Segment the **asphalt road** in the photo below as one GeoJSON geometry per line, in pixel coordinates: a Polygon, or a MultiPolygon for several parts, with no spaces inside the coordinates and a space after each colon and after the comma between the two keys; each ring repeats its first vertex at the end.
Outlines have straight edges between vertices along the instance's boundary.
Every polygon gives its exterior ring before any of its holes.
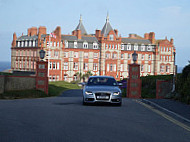
{"type": "Polygon", "coordinates": [[[123,103],[122,107],[106,105],[97,105],[83,106],[82,101],[81,90],[74,90],[70,91],[67,91],[59,97],[32,99],[10,100],[0,100],[0,142],[190,142],[190,132],[179,126],[171,122],[149,109],[138,103],[132,99],[123,99],[123,103]]]}

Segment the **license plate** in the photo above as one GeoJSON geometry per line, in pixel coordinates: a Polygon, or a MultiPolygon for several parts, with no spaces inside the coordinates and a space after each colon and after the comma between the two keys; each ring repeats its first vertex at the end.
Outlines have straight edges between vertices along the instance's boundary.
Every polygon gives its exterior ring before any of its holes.
{"type": "Polygon", "coordinates": [[[109,96],[97,96],[98,99],[109,99],[109,96]]]}

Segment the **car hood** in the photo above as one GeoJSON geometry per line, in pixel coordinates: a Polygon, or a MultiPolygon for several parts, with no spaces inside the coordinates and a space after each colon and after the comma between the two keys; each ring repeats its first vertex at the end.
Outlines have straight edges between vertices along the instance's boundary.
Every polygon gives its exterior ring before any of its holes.
{"type": "Polygon", "coordinates": [[[121,90],[116,86],[85,86],[85,91],[90,91],[94,92],[103,91],[116,92],[121,92],[121,90]]]}

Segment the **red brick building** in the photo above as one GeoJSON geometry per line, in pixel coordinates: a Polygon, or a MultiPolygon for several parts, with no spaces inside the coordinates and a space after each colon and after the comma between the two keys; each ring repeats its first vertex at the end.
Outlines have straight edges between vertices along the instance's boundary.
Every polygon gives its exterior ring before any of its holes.
{"type": "Polygon", "coordinates": [[[73,30],[71,35],[61,34],[61,27],[57,27],[53,33],[47,34],[45,27],[39,27],[38,29],[35,27],[29,28],[27,35],[21,35],[18,39],[15,33],[13,35],[13,39],[11,51],[11,63],[12,61],[11,67],[13,71],[35,71],[36,67],[36,63],[39,59],[39,50],[43,48],[46,52],[46,58],[45,58],[48,62],[49,69],[48,73],[50,81],[55,81],[60,80],[71,81],[79,79],[79,74],[84,74],[90,71],[94,75],[105,75],[114,76],[117,80],[128,77],[128,64],[132,63],[132,54],[135,50],[138,55],[138,59],[137,63],[141,65],[141,76],[151,75],[166,74],[174,74],[174,55],[175,49],[173,39],[168,40],[167,38],[160,40],[155,40],[155,32],[145,33],[143,38],[136,34],[129,34],[129,37],[122,37],[118,35],[118,30],[113,29],[109,21],[109,17],[107,15],[106,22],[101,30],[96,30],[94,34],[88,34],[82,22],[82,18],[80,18],[79,23],[74,31],[73,30]]]}

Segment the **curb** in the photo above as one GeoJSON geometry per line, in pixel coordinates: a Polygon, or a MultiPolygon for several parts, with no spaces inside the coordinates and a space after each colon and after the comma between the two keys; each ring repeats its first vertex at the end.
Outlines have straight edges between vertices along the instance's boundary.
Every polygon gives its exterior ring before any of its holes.
{"type": "Polygon", "coordinates": [[[163,111],[181,120],[189,123],[190,125],[190,120],[176,113],[161,106],[155,103],[145,99],[142,99],[142,103],[143,102],[154,107],[163,111]]]}

